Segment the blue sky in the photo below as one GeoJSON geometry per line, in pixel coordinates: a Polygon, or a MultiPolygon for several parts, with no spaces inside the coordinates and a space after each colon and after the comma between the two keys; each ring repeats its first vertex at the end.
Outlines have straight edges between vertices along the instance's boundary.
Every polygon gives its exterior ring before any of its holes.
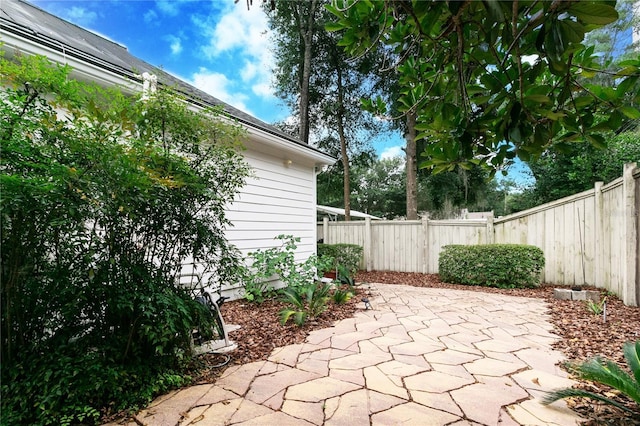
{"type": "MultiPolygon", "coordinates": [[[[57,16],[90,30],[127,47],[132,54],[175,75],[202,90],[258,118],[270,123],[287,119],[290,114],[287,108],[274,94],[271,85],[271,72],[274,63],[266,17],[260,7],[261,1],[255,0],[252,8],[248,9],[246,0],[235,2],[230,0],[30,0],[37,6],[57,16]]],[[[381,156],[402,155],[399,144],[403,141],[399,137],[375,141],[375,148],[381,156]]]]}
{"type": "Polygon", "coordinates": [[[34,4],[53,14],[125,46],[134,55],[173,74],[220,99],[269,122],[285,118],[288,114],[286,109],[273,95],[270,85],[270,72],[273,62],[269,48],[266,18],[259,6],[247,10],[245,1],[234,4],[233,0],[169,0],[147,1],[113,0],[84,1],[60,0],[34,0],[34,4]]]}

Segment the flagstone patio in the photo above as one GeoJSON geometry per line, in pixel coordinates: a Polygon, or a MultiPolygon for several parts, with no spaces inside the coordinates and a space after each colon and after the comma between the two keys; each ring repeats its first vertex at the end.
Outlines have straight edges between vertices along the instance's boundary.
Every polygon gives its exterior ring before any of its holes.
{"type": "Polygon", "coordinates": [[[369,299],[373,309],[360,311],[352,318],[340,321],[333,327],[312,332],[304,343],[276,349],[267,360],[228,368],[215,384],[193,386],[162,396],[137,415],[130,425],[350,425],[571,425],[582,420],[561,401],[545,407],[540,401],[546,391],[569,386],[573,383],[557,365],[564,357],[550,346],[557,338],[547,317],[543,300],[447,289],[421,288],[399,285],[371,284],[369,299]]]}

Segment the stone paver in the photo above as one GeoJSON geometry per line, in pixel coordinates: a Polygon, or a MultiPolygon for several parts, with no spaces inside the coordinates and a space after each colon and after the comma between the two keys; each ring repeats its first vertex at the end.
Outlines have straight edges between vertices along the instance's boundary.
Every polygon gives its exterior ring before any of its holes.
{"type": "Polygon", "coordinates": [[[481,355],[476,355],[449,349],[445,349],[441,351],[432,352],[425,355],[426,360],[431,363],[453,365],[460,365],[474,361],[481,358],[481,355]]]}
{"type": "Polygon", "coordinates": [[[282,408],[282,412],[291,416],[299,418],[303,418],[316,425],[322,425],[324,422],[324,417],[323,402],[306,402],[291,400],[284,401],[282,408]]]}
{"type": "Polygon", "coordinates": [[[431,371],[416,375],[416,376],[405,378],[405,384],[408,389],[429,392],[448,392],[474,383],[474,379],[471,377],[466,378],[452,375],[436,371],[431,371]]]}
{"type": "Polygon", "coordinates": [[[381,369],[376,366],[364,368],[366,384],[367,389],[375,390],[381,393],[392,395],[404,399],[408,399],[408,393],[402,384],[402,380],[394,380],[394,376],[386,375],[381,369]]]}
{"type": "MultiPolygon", "coordinates": [[[[188,419],[186,424],[191,425],[223,425],[226,420],[231,418],[241,405],[243,401],[240,397],[232,400],[214,404],[207,407],[204,411],[198,410],[201,414],[193,416],[191,414],[192,409],[189,413],[186,413],[188,419]]],[[[159,423],[151,423],[143,422],[143,424],[161,424],[159,423]]],[[[197,410],[202,407],[196,407],[197,410]]]]}
{"type": "Polygon", "coordinates": [[[249,390],[245,396],[249,399],[257,403],[263,403],[274,396],[281,391],[302,383],[306,383],[321,376],[296,368],[290,368],[290,369],[266,375],[256,377],[251,384],[249,390]]]}
{"type": "Polygon", "coordinates": [[[450,413],[461,417],[464,415],[460,408],[451,397],[449,393],[445,392],[441,393],[436,393],[420,391],[411,391],[411,396],[413,401],[422,405],[450,413]]]}
{"type": "Polygon", "coordinates": [[[360,389],[346,394],[340,397],[333,398],[328,401],[328,404],[326,425],[343,425],[347,426],[369,424],[369,410],[367,402],[368,400],[367,390],[360,389]]]}
{"type": "Polygon", "coordinates": [[[511,405],[529,396],[528,393],[523,389],[519,387],[508,377],[497,377],[478,376],[480,382],[454,390],[450,393],[452,397],[469,419],[484,424],[491,425],[498,424],[499,417],[501,408],[506,405],[511,405]]]}
{"type": "Polygon", "coordinates": [[[489,358],[482,358],[463,365],[466,370],[473,374],[499,377],[500,376],[505,376],[527,367],[527,365],[522,362],[511,362],[489,358]]]}
{"type": "Polygon", "coordinates": [[[285,395],[287,399],[310,402],[318,402],[335,396],[340,395],[359,388],[359,386],[355,384],[338,380],[331,377],[324,377],[289,387],[285,395]]]}
{"type": "Polygon", "coordinates": [[[371,424],[374,426],[380,426],[395,425],[399,424],[406,425],[424,426],[431,425],[445,425],[459,419],[459,417],[444,411],[434,409],[415,403],[412,402],[394,407],[381,413],[375,414],[371,417],[371,424]]]}
{"type": "Polygon", "coordinates": [[[215,384],[194,386],[162,396],[135,416],[135,425],[316,425],[468,425],[503,426],[526,425],[574,425],[581,419],[560,400],[546,407],[540,402],[545,392],[573,384],[557,365],[564,357],[550,346],[557,339],[548,320],[545,303],[541,300],[459,290],[420,288],[398,285],[371,284],[369,298],[373,309],[358,312],[354,317],[336,323],[334,327],[311,332],[304,343],[275,349],[267,360],[228,368],[215,384]]]}

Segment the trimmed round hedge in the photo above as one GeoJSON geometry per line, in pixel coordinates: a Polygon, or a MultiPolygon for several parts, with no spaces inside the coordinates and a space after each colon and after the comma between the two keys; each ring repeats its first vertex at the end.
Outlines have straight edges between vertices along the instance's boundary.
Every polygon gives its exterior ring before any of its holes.
{"type": "Polygon", "coordinates": [[[444,246],[439,257],[439,271],[440,279],[444,282],[505,288],[534,287],[540,285],[540,277],[545,263],[543,250],[535,246],[511,244],[489,244],[487,245],[452,245],[444,246]]]}

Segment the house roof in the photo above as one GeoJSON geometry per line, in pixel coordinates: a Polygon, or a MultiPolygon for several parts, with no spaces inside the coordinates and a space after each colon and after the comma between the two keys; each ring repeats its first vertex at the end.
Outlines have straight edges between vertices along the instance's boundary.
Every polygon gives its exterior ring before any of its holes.
{"type": "Polygon", "coordinates": [[[65,59],[70,58],[89,64],[115,74],[126,80],[141,82],[141,75],[145,72],[156,75],[160,83],[174,88],[188,97],[192,102],[201,106],[221,106],[229,116],[251,128],[265,132],[324,157],[324,162],[330,164],[336,160],[323,152],[236,108],[206,93],[160,69],[134,56],[123,46],[53,15],[23,0],[2,0],[0,4],[0,33],[7,33],[60,53],[65,59]]]}

